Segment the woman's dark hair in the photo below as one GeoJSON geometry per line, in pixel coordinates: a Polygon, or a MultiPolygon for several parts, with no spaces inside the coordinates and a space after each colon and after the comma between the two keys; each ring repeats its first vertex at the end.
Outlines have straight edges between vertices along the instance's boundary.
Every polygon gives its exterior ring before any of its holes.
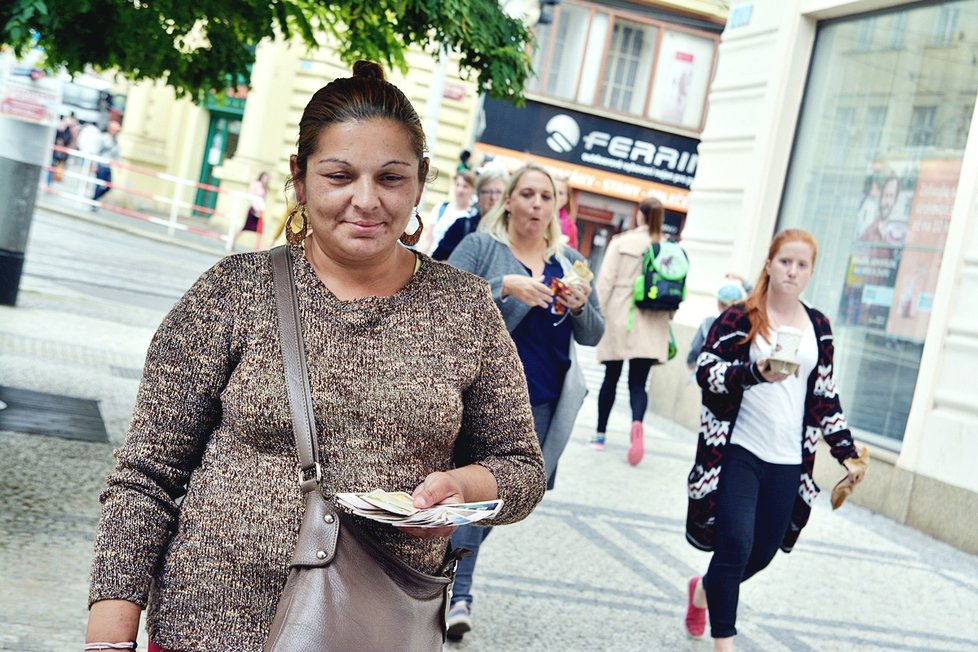
{"type": "Polygon", "coordinates": [[[661,239],[663,235],[664,213],[664,207],[660,200],[654,197],[646,197],[639,205],[639,209],[644,216],[650,235],[654,239],[661,239]]]}
{"type": "Polygon", "coordinates": [[[401,125],[409,134],[414,152],[419,159],[418,180],[424,183],[428,173],[428,165],[424,155],[427,148],[421,120],[408,99],[397,87],[386,81],[381,67],[376,62],[361,60],[354,64],[352,77],[334,79],[314,94],[305,108],[299,124],[296,169],[290,181],[303,180],[306,174],[308,158],[316,151],[322,131],[333,124],[352,122],[361,122],[373,119],[386,119],[401,125]]]}

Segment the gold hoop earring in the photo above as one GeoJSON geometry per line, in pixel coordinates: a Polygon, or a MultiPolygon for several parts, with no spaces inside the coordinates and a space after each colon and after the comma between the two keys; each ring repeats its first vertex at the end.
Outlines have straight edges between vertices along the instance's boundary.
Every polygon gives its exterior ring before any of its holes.
{"type": "Polygon", "coordinates": [[[291,245],[296,245],[301,244],[306,237],[308,232],[308,219],[305,204],[295,206],[288,216],[285,229],[287,242],[291,245]],[[301,227],[297,230],[293,227],[292,220],[298,212],[302,219],[301,227]]]}
{"type": "Polygon", "coordinates": [[[418,227],[414,233],[410,234],[404,232],[399,238],[400,242],[407,246],[411,247],[415,246],[419,242],[423,229],[423,222],[419,213],[416,208],[414,216],[418,223],[418,227]]]}

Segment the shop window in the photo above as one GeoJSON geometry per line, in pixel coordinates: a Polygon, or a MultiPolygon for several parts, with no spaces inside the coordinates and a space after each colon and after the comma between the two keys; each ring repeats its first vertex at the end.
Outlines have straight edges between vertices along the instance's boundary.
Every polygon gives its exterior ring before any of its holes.
{"type": "Polygon", "coordinates": [[[964,150],[978,88],[978,73],[971,44],[978,42],[978,0],[963,0],[939,5],[914,5],[909,9],[820,23],[810,69],[777,228],[801,227],[811,232],[821,244],[814,276],[804,298],[831,318],[835,337],[835,375],[850,425],[860,438],[898,450],[917,383],[918,368],[930,317],[964,150]],[[872,33],[876,50],[854,48],[872,33]]]}

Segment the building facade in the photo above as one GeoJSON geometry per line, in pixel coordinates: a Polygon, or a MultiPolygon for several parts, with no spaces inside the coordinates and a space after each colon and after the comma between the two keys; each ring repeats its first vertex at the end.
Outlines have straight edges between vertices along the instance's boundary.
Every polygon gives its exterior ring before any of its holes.
{"type": "Polygon", "coordinates": [[[716,53],[726,11],[719,2],[589,2],[585,0],[563,0],[554,10],[551,22],[537,25],[533,63],[535,74],[526,88],[527,104],[519,109],[506,102],[486,101],[474,148],[477,158],[488,158],[511,169],[530,161],[543,165],[557,175],[566,178],[572,188],[581,252],[589,257],[592,268],[597,270],[609,237],[632,224],[639,202],[650,193],[662,200],[667,210],[667,229],[678,237],[687,211],[689,188],[697,169],[699,137],[706,117],[706,101],[716,62],[716,53]]]}
{"type": "MultiPolygon", "coordinates": [[[[978,551],[978,523],[959,517],[978,509],[978,476],[971,467],[978,454],[978,395],[968,389],[978,361],[978,182],[978,136],[973,124],[978,84],[978,0],[921,3],[874,0],[752,0],[733,4],[722,39],[683,240],[692,262],[689,285],[693,295],[676,318],[687,335],[713,306],[712,294],[728,271],[753,279],[763,265],[772,234],[792,226],[809,230],[820,243],[815,275],[804,298],[831,317],[835,338],[835,374],[850,426],[859,441],[870,446],[874,460],[868,481],[853,496],[858,502],[972,552],[978,551]]],[[[695,386],[678,384],[678,368],[655,380],[652,399],[661,410],[689,423],[690,405],[697,400],[695,386]]]]}

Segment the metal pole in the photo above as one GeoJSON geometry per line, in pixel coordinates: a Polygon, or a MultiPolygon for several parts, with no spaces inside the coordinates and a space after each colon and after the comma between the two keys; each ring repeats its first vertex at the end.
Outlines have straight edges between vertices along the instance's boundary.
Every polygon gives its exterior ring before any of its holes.
{"type": "Polygon", "coordinates": [[[15,305],[24,263],[29,231],[43,169],[50,152],[49,144],[54,140],[54,128],[0,115],[0,212],[0,305],[15,305]]]}

